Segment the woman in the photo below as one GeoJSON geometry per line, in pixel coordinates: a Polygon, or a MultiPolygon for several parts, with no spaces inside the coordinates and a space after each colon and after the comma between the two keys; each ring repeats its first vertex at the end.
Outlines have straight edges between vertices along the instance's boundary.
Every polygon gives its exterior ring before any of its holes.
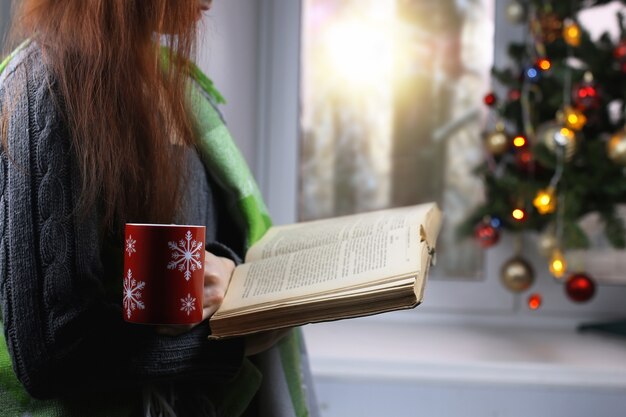
{"type": "MultiPolygon", "coordinates": [[[[125,222],[202,224],[207,226],[207,259],[205,267],[205,320],[217,309],[233,270],[247,246],[268,227],[260,199],[242,209],[239,200],[251,201],[230,177],[230,161],[214,161],[209,144],[231,147],[230,138],[213,125],[221,123],[213,104],[220,98],[206,78],[190,63],[200,13],[210,7],[211,0],[24,0],[17,3],[15,37],[30,39],[0,67],[0,90],[2,153],[0,264],[2,268],[0,295],[5,341],[0,341],[0,415],[40,414],[45,415],[226,415],[306,415],[309,401],[304,394],[299,362],[293,354],[300,342],[294,333],[276,343],[281,334],[269,333],[243,340],[209,341],[210,329],[206,320],[192,328],[134,326],[124,322],[120,311],[122,232],[125,222]],[[223,133],[217,141],[210,137],[215,130],[223,133]]],[[[245,167],[236,166],[240,174],[249,174],[245,167]]]]}

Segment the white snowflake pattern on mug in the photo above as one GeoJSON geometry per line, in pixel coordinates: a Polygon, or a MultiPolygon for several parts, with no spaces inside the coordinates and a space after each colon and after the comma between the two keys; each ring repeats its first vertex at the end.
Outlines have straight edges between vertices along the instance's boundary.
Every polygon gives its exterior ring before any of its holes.
{"type": "Polygon", "coordinates": [[[167,268],[171,270],[176,269],[184,273],[185,280],[189,281],[193,271],[202,268],[202,264],[200,261],[201,255],[201,251],[204,250],[203,243],[192,239],[193,236],[190,230],[186,232],[185,239],[181,239],[178,243],[171,241],[168,242],[168,246],[172,251],[171,256],[172,260],[168,263],[167,268]]]}
{"type": "Polygon", "coordinates": [[[132,254],[132,253],[136,253],[136,249],[135,244],[136,244],[136,240],[132,238],[132,235],[129,235],[128,239],[126,239],[126,249],[125,249],[129,256],[133,255],[132,254]]]}
{"type": "Polygon", "coordinates": [[[182,305],[180,309],[180,311],[185,311],[189,317],[191,311],[195,311],[196,309],[195,302],[196,304],[196,298],[191,297],[190,293],[189,292],[186,298],[181,298],[180,300],[182,305]]]}
{"type": "Polygon", "coordinates": [[[124,288],[123,305],[127,315],[127,318],[130,318],[133,312],[137,309],[143,310],[146,307],[141,299],[142,295],[141,291],[145,288],[145,282],[141,281],[136,281],[132,276],[132,270],[129,269],[124,280],[124,288]]]}

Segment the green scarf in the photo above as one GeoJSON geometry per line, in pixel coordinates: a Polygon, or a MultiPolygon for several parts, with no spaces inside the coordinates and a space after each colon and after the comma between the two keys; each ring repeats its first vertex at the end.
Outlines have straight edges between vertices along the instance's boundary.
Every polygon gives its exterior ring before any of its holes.
{"type": "MultiPolygon", "coordinates": [[[[190,73],[192,81],[189,86],[190,106],[194,119],[201,157],[208,170],[228,196],[238,223],[246,231],[246,242],[248,247],[261,238],[272,224],[258,188],[244,159],[241,155],[215,106],[225,102],[211,81],[197,66],[193,65],[190,73]]],[[[130,416],[131,404],[113,405],[114,401],[104,401],[100,404],[85,409],[83,404],[55,400],[43,401],[32,399],[25,391],[13,372],[7,345],[2,331],[0,338],[0,416],[31,416],[35,417],[76,416],[130,416]]],[[[242,369],[236,379],[212,395],[214,402],[223,415],[239,417],[244,411],[261,384],[262,376],[250,360],[245,359],[242,369]]],[[[278,345],[284,376],[288,385],[296,417],[306,417],[309,413],[306,406],[300,360],[302,337],[300,331],[292,331],[290,335],[281,340],[278,345]]],[[[1,74],[15,55],[29,44],[28,40],[21,45],[0,64],[1,74]]]]}

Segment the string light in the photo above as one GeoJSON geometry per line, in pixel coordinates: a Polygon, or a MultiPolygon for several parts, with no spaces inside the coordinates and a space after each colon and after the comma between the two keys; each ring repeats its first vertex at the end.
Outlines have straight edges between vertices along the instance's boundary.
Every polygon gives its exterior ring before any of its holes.
{"type": "Polygon", "coordinates": [[[494,93],[489,93],[484,96],[484,103],[488,106],[492,106],[496,103],[497,99],[494,93]]]}
{"type": "Polygon", "coordinates": [[[518,148],[524,147],[527,143],[527,141],[525,137],[521,135],[517,135],[513,140],[513,145],[518,148]]]}
{"type": "Polygon", "coordinates": [[[549,267],[550,273],[556,278],[560,278],[564,275],[566,271],[567,265],[566,261],[561,251],[557,247],[553,252],[552,256],[550,260],[549,267]]]}
{"type": "Polygon", "coordinates": [[[532,67],[527,68],[526,73],[527,78],[531,81],[534,82],[538,81],[540,77],[540,74],[538,70],[534,66],[530,66],[532,67]]]}
{"type": "Polygon", "coordinates": [[[526,215],[525,211],[524,210],[520,208],[517,208],[512,211],[512,216],[515,220],[520,221],[525,219],[526,215]]]}
{"type": "Polygon", "coordinates": [[[577,131],[582,129],[586,123],[587,119],[585,115],[580,110],[567,106],[564,111],[565,121],[568,128],[577,131]]]}
{"type": "Polygon", "coordinates": [[[576,47],[580,45],[581,41],[581,29],[574,21],[570,21],[565,23],[563,30],[563,37],[566,43],[572,46],[576,47]]]}
{"type": "Polygon", "coordinates": [[[543,71],[548,71],[551,67],[552,66],[550,60],[546,58],[542,58],[537,61],[537,66],[543,71]]]}
{"type": "Polygon", "coordinates": [[[533,201],[533,205],[536,207],[537,211],[541,214],[546,214],[553,213],[556,208],[556,204],[555,191],[553,187],[548,188],[539,190],[536,196],[533,201]]]}
{"type": "Polygon", "coordinates": [[[502,225],[502,222],[500,218],[496,216],[491,216],[489,222],[493,228],[499,229],[502,225]]]}
{"type": "Polygon", "coordinates": [[[529,309],[534,310],[538,310],[542,303],[542,296],[538,293],[532,293],[528,298],[528,305],[529,309]]]}

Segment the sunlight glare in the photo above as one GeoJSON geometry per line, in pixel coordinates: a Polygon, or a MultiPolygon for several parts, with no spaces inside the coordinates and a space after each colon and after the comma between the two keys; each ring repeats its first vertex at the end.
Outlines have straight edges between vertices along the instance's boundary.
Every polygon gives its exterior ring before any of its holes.
{"type": "Polygon", "coordinates": [[[370,22],[366,20],[351,19],[338,21],[329,29],[325,40],[328,53],[328,62],[331,72],[329,76],[338,77],[343,81],[356,86],[363,87],[382,82],[389,82],[393,66],[393,20],[378,22],[370,22]]]}

